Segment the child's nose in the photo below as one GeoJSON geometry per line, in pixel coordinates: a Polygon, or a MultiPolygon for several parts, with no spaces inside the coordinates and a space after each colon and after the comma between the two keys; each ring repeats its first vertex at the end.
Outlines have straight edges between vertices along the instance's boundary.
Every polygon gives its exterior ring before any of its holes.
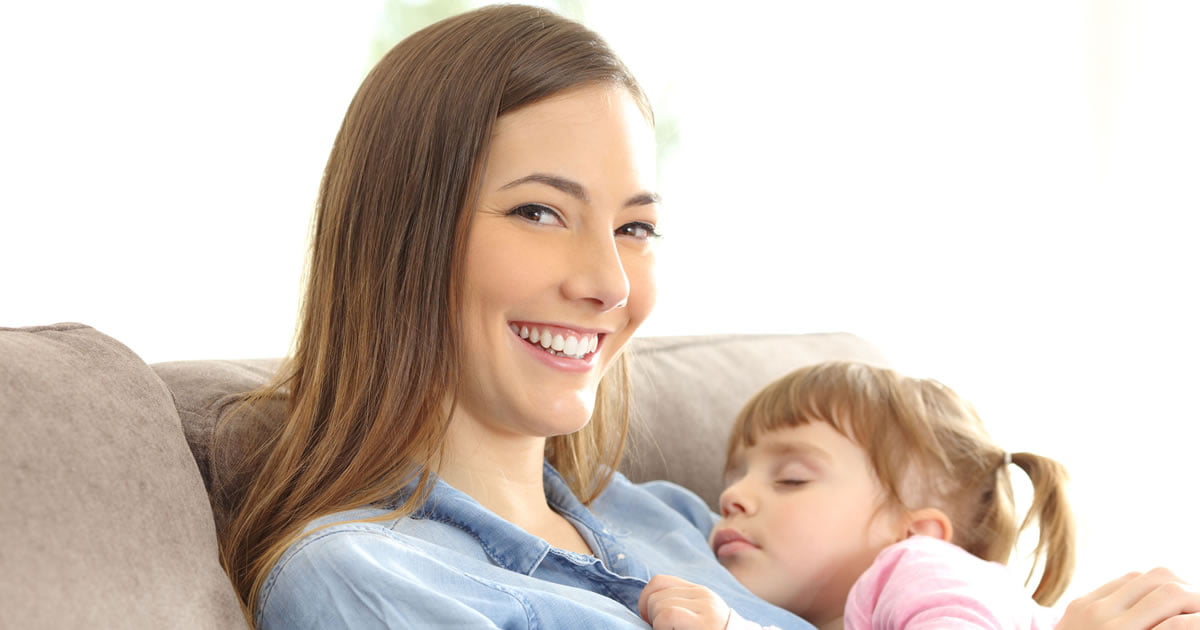
{"type": "Polygon", "coordinates": [[[735,483],[729,486],[723,491],[719,497],[718,504],[721,515],[726,518],[736,513],[748,513],[750,504],[748,498],[747,493],[735,483]]]}

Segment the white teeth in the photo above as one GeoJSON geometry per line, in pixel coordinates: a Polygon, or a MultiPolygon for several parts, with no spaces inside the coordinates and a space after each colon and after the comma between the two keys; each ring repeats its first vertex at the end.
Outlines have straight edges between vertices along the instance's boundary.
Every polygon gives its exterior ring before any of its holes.
{"type": "Polygon", "coordinates": [[[599,336],[592,334],[579,336],[556,334],[551,331],[525,325],[510,324],[510,329],[522,338],[535,345],[539,345],[552,355],[580,359],[596,350],[599,344],[599,336]]]}

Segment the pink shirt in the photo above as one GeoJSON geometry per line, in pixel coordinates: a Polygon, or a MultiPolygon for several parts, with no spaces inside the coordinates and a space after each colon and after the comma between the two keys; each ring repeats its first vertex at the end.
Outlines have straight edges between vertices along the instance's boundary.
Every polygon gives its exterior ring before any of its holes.
{"type": "Polygon", "coordinates": [[[955,630],[959,629],[1050,630],[1057,624],[1060,615],[1057,611],[1037,605],[1005,566],[979,559],[957,546],[932,537],[914,536],[884,549],[876,558],[872,566],[856,581],[849,594],[845,610],[844,630],[955,630]]]}

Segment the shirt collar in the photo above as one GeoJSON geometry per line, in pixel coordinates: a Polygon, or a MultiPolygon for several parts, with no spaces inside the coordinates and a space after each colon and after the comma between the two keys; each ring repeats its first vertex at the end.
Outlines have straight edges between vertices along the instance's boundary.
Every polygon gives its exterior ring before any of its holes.
{"type": "Polygon", "coordinates": [[[544,462],[543,477],[548,502],[555,509],[569,518],[582,524],[597,537],[607,540],[611,538],[602,522],[585,506],[571,490],[563,477],[548,462],[544,462]]]}
{"type": "MultiPolygon", "coordinates": [[[[426,502],[412,514],[413,518],[438,521],[452,525],[473,536],[490,559],[499,566],[526,575],[531,575],[551,549],[551,545],[542,539],[528,533],[519,527],[501,518],[469,496],[437,478],[426,502]]],[[[598,540],[609,542],[610,536],[598,519],[579,501],[562,477],[547,461],[543,464],[543,481],[548,503],[556,510],[590,530],[591,536],[581,533],[595,547],[598,540]]],[[[413,489],[411,485],[401,495],[401,500],[413,489]]],[[[596,553],[603,553],[602,549],[596,549],[596,553]]]]}

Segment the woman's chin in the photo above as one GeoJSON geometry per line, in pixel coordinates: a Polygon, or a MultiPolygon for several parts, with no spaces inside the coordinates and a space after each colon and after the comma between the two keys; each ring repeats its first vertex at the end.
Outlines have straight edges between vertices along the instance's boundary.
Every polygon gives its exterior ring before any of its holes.
{"type": "Polygon", "coordinates": [[[541,410],[539,414],[543,419],[543,436],[550,437],[572,434],[586,427],[591,419],[594,408],[594,393],[588,400],[588,404],[584,404],[579,400],[565,401],[558,405],[551,405],[541,410]]]}
{"type": "Polygon", "coordinates": [[[579,422],[569,423],[558,421],[546,434],[547,438],[569,435],[576,433],[586,428],[590,420],[590,416],[579,422]]]}

